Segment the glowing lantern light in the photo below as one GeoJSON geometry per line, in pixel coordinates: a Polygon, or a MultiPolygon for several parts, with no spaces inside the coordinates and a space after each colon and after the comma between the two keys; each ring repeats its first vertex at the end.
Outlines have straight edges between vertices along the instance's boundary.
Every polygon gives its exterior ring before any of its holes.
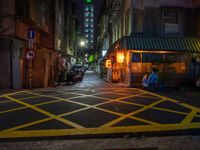
{"type": "Polygon", "coordinates": [[[124,61],[124,52],[117,52],[117,63],[123,63],[124,61]]]}
{"type": "Polygon", "coordinates": [[[106,68],[111,68],[111,60],[109,59],[107,60],[106,61],[106,68]]]}

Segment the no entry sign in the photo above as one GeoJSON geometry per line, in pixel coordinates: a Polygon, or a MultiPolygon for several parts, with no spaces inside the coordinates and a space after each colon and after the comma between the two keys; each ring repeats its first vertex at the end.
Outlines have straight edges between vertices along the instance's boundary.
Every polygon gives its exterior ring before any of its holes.
{"type": "Polygon", "coordinates": [[[26,59],[30,60],[34,60],[35,58],[35,51],[32,49],[27,49],[26,54],[26,59]]]}

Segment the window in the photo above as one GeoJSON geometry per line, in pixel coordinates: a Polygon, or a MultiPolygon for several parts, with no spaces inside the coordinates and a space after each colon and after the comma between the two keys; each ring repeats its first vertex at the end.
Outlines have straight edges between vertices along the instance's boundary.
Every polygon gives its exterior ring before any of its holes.
{"type": "Polygon", "coordinates": [[[178,24],[178,12],[177,11],[173,11],[167,10],[169,11],[164,11],[164,22],[167,23],[178,24]]]}
{"type": "Polygon", "coordinates": [[[140,53],[132,53],[132,62],[141,62],[141,60],[140,53]]]}
{"type": "Polygon", "coordinates": [[[121,22],[121,36],[124,36],[124,17],[122,17],[121,22]]]}
{"type": "Polygon", "coordinates": [[[123,37],[122,36],[122,32],[121,27],[122,26],[120,20],[118,26],[119,38],[123,37]]]}
{"type": "Polygon", "coordinates": [[[129,18],[130,20],[129,13],[130,15],[130,10],[127,10],[125,18],[125,35],[128,35],[129,33],[129,25],[130,21],[129,18]]]}
{"type": "Polygon", "coordinates": [[[174,9],[166,9],[168,10],[164,10],[163,13],[163,23],[164,31],[163,29],[164,34],[178,34],[180,30],[179,22],[178,17],[179,19],[178,10],[174,9]]]}
{"type": "Polygon", "coordinates": [[[146,55],[146,53],[142,55],[142,62],[146,62],[159,63],[163,62],[164,60],[163,54],[149,54],[147,53],[146,55]]]}
{"type": "Polygon", "coordinates": [[[142,10],[138,10],[137,15],[137,20],[136,18],[137,22],[136,27],[136,31],[140,33],[143,32],[143,11],[142,10]]]}

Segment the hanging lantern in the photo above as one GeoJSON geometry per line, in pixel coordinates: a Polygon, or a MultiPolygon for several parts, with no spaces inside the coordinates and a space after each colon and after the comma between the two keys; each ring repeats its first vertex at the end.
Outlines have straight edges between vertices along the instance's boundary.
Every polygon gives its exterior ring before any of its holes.
{"type": "Polygon", "coordinates": [[[123,63],[124,61],[124,52],[117,52],[117,63],[123,63]]]}
{"type": "Polygon", "coordinates": [[[106,68],[111,68],[111,60],[109,59],[107,60],[106,61],[106,68]]]}

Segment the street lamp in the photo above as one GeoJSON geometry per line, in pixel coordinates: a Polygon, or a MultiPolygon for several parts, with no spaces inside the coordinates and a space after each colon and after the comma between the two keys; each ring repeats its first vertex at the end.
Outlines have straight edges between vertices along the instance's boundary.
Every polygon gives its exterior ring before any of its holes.
{"type": "Polygon", "coordinates": [[[81,41],[80,44],[81,47],[84,47],[86,45],[84,41],[81,41]]]}

